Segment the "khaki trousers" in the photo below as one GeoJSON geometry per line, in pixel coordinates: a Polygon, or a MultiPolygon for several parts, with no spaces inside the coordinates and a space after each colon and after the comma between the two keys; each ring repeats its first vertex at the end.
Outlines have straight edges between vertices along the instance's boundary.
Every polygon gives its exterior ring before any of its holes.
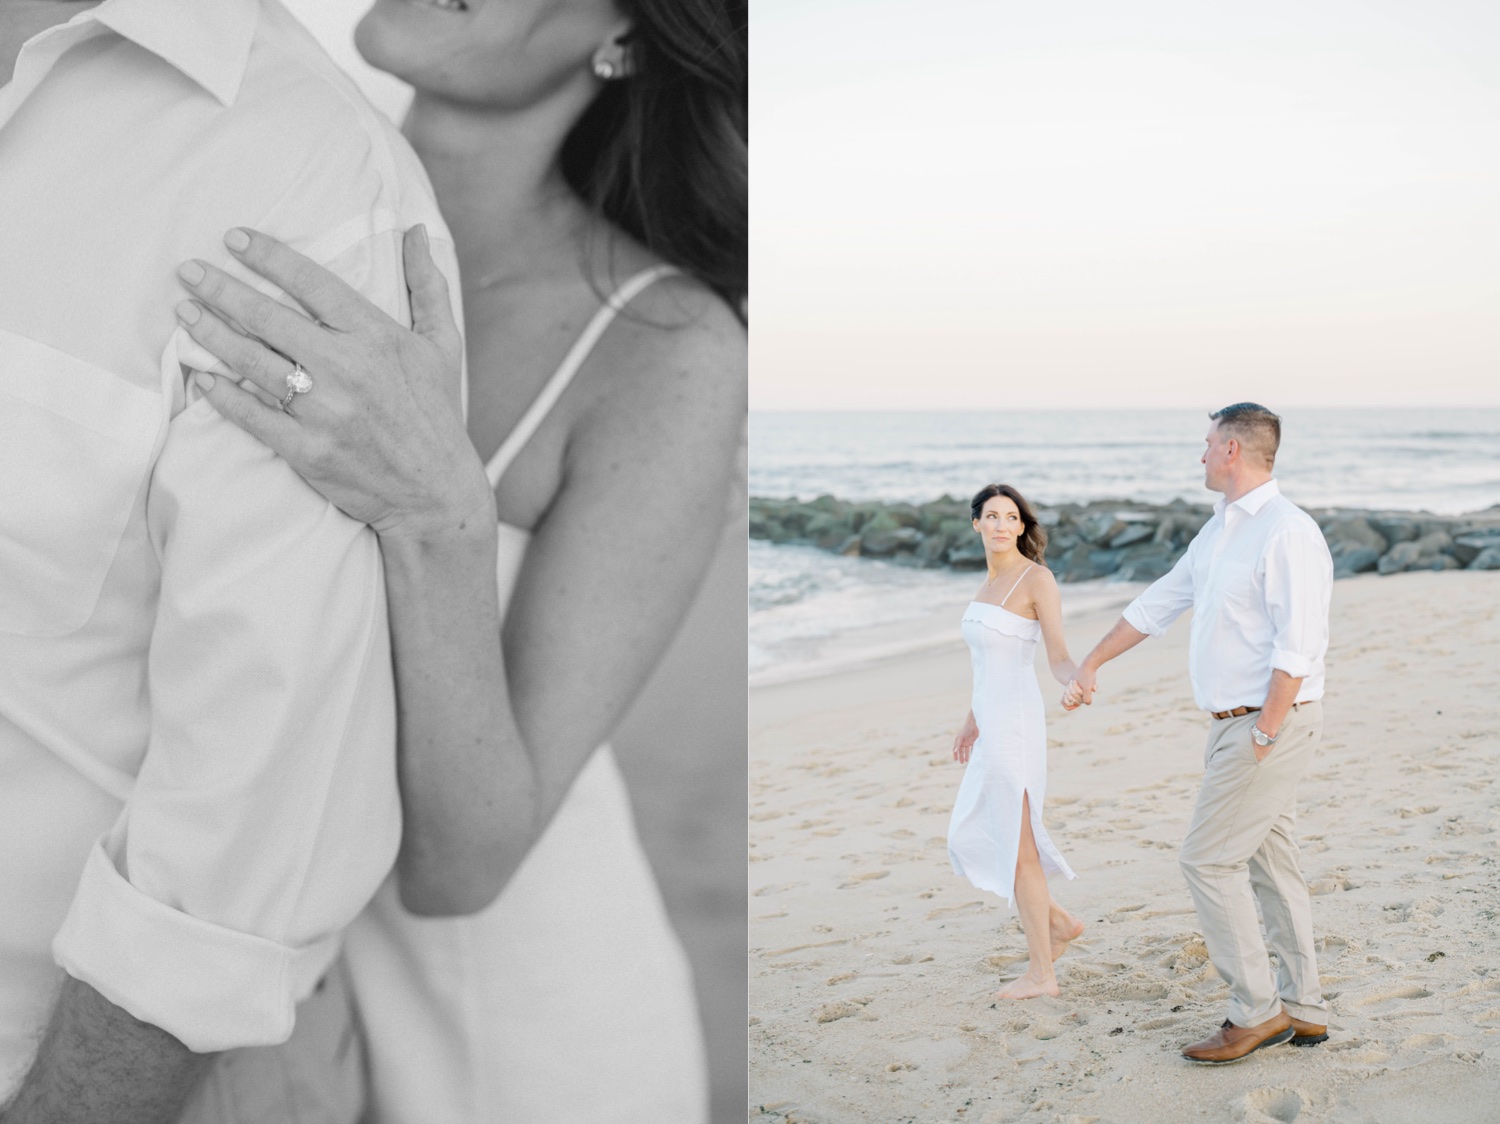
{"type": "Polygon", "coordinates": [[[298,1005],[294,1033],[287,1042],[277,1046],[237,1049],[222,1054],[214,1063],[177,1124],[356,1124],[365,1108],[364,1051],[354,1023],[352,1005],[342,966],[338,961],[310,997],[298,1005]]]}
{"type": "Polygon", "coordinates": [[[1228,1019],[1239,1027],[1253,1027],[1277,1015],[1283,1003],[1290,1014],[1307,1022],[1326,1023],[1326,1008],[1318,978],[1308,889],[1299,867],[1294,831],[1297,783],[1308,767],[1321,736],[1321,703],[1312,701],[1288,713],[1275,745],[1263,761],[1257,762],[1250,731],[1260,714],[1213,720],[1207,742],[1204,777],[1191,825],[1181,849],[1181,867],[1192,893],[1211,962],[1231,989],[1228,1019]],[[1277,954],[1279,965],[1273,980],[1266,942],[1277,954]],[[1263,939],[1256,911],[1257,901],[1266,926],[1263,939]]]}

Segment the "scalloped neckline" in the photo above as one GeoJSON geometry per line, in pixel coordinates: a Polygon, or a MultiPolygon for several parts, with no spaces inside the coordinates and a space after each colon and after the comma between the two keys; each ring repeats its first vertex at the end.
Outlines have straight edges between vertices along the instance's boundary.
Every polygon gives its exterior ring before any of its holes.
{"type": "Polygon", "coordinates": [[[971,599],[970,604],[983,606],[999,610],[1021,621],[1034,624],[1041,624],[1037,618],[1028,618],[1021,615],[1000,605],[971,599]]]}

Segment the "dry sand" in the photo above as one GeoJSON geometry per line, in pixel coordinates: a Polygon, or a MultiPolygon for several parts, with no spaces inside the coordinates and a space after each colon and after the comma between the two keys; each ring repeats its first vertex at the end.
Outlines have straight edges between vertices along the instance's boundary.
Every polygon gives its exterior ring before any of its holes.
{"type": "MultiPolygon", "coordinates": [[[[1231,1067],[1197,1067],[1179,1057],[1179,1046],[1209,1034],[1223,1017],[1227,989],[1207,961],[1176,855],[1199,783],[1207,717],[1194,709],[1186,672],[1187,621],[1105,667],[1095,706],[1065,715],[1047,675],[1050,764],[1046,824],[1080,878],[1052,889],[1089,927],[1058,964],[1061,998],[997,1003],[991,993],[1024,969],[1025,943],[1010,908],[950,872],[944,835],[961,768],[950,759],[951,738],[968,705],[969,661],[962,647],[751,693],[749,1117],[786,1122],[1215,1121],[1500,1121],[1500,782],[1500,573],[1448,573],[1359,578],[1336,583],[1323,745],[1301,787],[1298,824],[1330,1011],[1330,1041],[1315,1048],[1270,1047],[1231,1067]]],[[[1116,617],[1113,612],[1069,623],[1072,654],[1081,656],[1116,617]]]]}

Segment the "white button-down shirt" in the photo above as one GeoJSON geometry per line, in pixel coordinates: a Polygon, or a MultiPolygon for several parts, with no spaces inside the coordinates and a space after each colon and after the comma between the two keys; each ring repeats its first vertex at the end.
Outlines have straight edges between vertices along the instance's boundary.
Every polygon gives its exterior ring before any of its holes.
{"type": "Polygon", "coordinates": [[[1282,495],[1274,479],[1227,505],[1221,498],[1214,513],[1170,572],[1145,590],[1123,613],[1126,621],[1144,634],[1159,636],[1187,609],[1193,608],[1188,665],[1196,704],[1205,711],[1216,712],[1264,704],[1275,668],[1302,680],[1295,702],[1322,698],[1333,568],[1326,541],[1314,520],[1282,495]]]}
{"type": "Polygon", "coordinates": [[[0,584],[0,1101],[13,1089],[35,1047],[63,969],[199,1052],[284,1040],[302,999],[336,954],[340,931],[371,897],[394,860],[399,834],[390,656],[378,543],[198,395],[190,371],[213,363],[175,324],[178,263],[199,256],[249,279],[222,247],[225,230],[254,225],[327,264],[396,318],[410,316],[400,267],[402,230],[425,221],[440,261],[456,280],[451,245],[415,156],[275,0],[109,0],[28,41],[0,98],[0,584]]]}

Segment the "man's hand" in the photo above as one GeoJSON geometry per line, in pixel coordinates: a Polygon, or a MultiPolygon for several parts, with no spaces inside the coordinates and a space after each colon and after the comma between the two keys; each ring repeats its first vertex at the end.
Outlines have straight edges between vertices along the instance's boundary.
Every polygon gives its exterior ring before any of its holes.
{"type": "MultiPolygon", "coordinates": [[[[1290,712],[1303,681],[1301,677],[1293,678],[1278,667],[1272,670],[1271,683],[1265,700],[1254,725],[1268,736],[1279,737],[1287,716],[1290,712]]],[[[1257,761],[1263,761],[1275,747],[1255,745],[1252,737],[1252,743],[1257,761]]]]}
{"type": "Polygon", "coordinates": [[[971,710],[954,740],[953,747],[953,756],[960,764],[967,764],[970,758],[972,747],[976,743],[979,732],[971,710]]]}
{"type": "Polygon", "coordinates": [[[1073,710],[1082,705],[1091,705],[1097,689],[1096,675],[1093,669],[1080,664],[1069,682],[1062,699],[1062,705],[1068,710],[1073,710]]]}

